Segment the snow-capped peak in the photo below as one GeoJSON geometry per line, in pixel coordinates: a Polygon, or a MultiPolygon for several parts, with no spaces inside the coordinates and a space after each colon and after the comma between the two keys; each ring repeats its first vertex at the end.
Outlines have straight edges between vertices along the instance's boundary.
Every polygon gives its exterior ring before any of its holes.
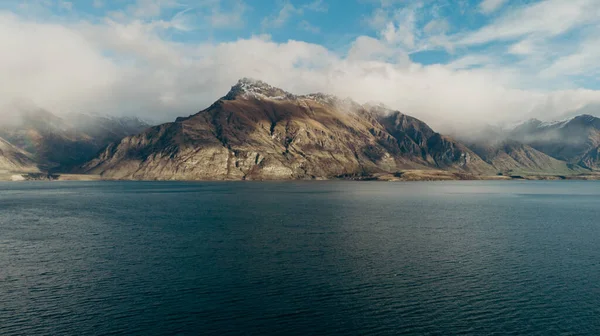
{"type": "Polygon", "coordinates": [[[566,118],[568,119],[559,120],[555,121],[543,122],[538,125],[538,128],[542,128],[555,127],[561,128],[575,118],[566,118]]]}
{"type": "Polygon", "coordinates": [[[304,95],[295,95],[277,87],[275,87],[263,81],[245,77],[238,81],[236,85],[233,86],[227,95],[221,98],[225,100],[233,100],[238,98],[247,99],[259,99],[282,100],[311,100],[325,104],[335,104],[348,109],[352,108],[356,109],[361,106],[355,102],[350,98],[341,99],[337,96],[318,92],[304,95]]]}
{"type": "Polygon", "coordinates": [[[257,99],[285,100],[286,99],[290,100],[305,99],[313,100],[318,102],[330,104],[345,101],[333,95],[322,93],[314,93],[303,95],[295,95],[277,87],[271,85],[263,81],[255,79],[244,77],[237,82],[223,99],[228,100],[232,100],[238,98],[248,99],[252,98],[257,99]]]}
{"type": "Polygon", "coordinates": [[[224,98],[230,100],[238,97],[247,98],[245,99],[252,98],[288,99],[294,98],[294,95],[281,89],[270,85],[263,81],[245,77],[239,80],[236,85],[233,86],[229,92],[224,98]]]}

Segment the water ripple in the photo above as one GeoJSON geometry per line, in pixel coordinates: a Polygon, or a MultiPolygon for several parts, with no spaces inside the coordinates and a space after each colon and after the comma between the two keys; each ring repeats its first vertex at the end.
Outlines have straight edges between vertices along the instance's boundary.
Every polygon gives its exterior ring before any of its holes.
{"type": "Polygon", "coordinates": [[[154,335],[179,334],[226,335],[466,335],[599,335],[600,331],[600,266],[597,260],[599,190],[596,183],[566,182],[480,182],[408,183],[404,184],[332,182],[302,183],[198,183],[115,182],[99,183],[29,183],[0,185],[0,335],[154,335]]]}

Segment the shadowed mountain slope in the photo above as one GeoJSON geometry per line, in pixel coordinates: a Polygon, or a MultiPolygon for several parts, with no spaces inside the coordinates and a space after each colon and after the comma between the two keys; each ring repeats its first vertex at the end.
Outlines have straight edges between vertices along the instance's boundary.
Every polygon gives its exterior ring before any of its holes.
{"type": "Polygon", "coordinates": [[[21,149],[17,148],[5,140],[0,137],[0,172],[37,172],[38,170],[35,162],[31,159],[30,154],[25,152],[21,149]]]}

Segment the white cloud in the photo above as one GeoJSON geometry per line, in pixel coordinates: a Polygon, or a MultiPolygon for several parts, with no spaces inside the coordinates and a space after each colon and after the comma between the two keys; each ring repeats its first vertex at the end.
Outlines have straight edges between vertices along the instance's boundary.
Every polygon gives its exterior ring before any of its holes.
{"type": "Polygon", "coordinates": [[[288,1],[283,4],[281,8],[275,16],[265,18],[262,23],[263,28],[278,28],[283,26],[293,15],[298,14],[302,14],[303,10],[301,8],[297,8],[290,2],[288,1]]]}
{"type": "Polygon", "coordinates": [[[483,67],[487,66],[491,64],[495,64],[497,60],[490,56],[485,54],[481,55],[475,54],[471,54],[458,59],[453,61],[446,65],[446,67],[451,69],[458,70],[473,68],[478,67],[483,67]]]}
{"type": "Polygon", "coordinates": [[[379,30],[378,34],[387,44],[399,46],[406,49],[414,49],[416,45],[416,10],[419,6],[418,4],[417,6],[392,10],[392,11],[381,8],[376,9],[372,15],[368,20],[368,23],[374,28],[379,30]]]}
{"type": "MultiPolygon", "coordinates": [[[[40,106],[59,112],[83,111],[87,112],[135,114],[165,121],[194,113],[206,107],[223,95],[241,77],[254,77],[299,94],[320,91],[353,98],[360,102],[376,100],[420,118],[438,128],[469,122],[477,123],[516,120],[532,117],[552,119],[572,110],[600,102],[600,91],[562,88],[554,91],[533,90],[527,87],[541,87],[549,77],[540,78],[536,67],[527,72],[514,65],[502,65],[501,55],[469,54],[447,65],[421,65],[410,61],[404,46],[420,47],[421,40],[411,23],[406,30],[415,38],[404,36],[402,16],[393,10],[390,18],[393,24],[388,40],[383,33],[378,38],[363,36],[355,38],[347,54],[335,53],[320,45],[290,40],[285,43],[273,42],[265,35],[223,43],[188,44],[171,41],[165,37],[167,29],[177,28],[178,20],[128,19],[53,24],[0,13],[0,39],[6,48],[0,55],[0,105],[9,104],[13,99],[29,100],[40,106]]],[[[586,45],[558,58],[558,62],[550,62],[547,76],[555,76],[555,81],[586,69],[596,69],[599,41],[590,39],[586,45]]],[[[514,45],[513,51],[521,55],[536,54],[543,39],[514,45]]]]}
{"type": "MultiPolygon", "coordinates": [[[[185,9],[181,10],[172,17],[170,21],[170,27],[182,31],[189,32],[197,30],[210,31],[216,29],[239,29],[245,25],[245,15],[249,7],[241,0],[233,0],[228,2],[217,0],[211,0],[204,2],[197,2],[195,7],[190,7],[186,5],[185,9]]],[[[179,3],[177,7],[171,8],[182,8],[184,4],[179,3]]],[[[118,19],[124,22],[124,16],[118,19]]]]}
{"type": "Polygon", "coordinates": [[[495,41],[516,39],[529,35],[552,37],[569,31],[586,23],[594,23],[600,21],[600,7],[597,0],[544,0],[526,6],[514,9],[510,11],[491,24],[484,27],[461,38],[457,42],[465,45],[482,44],[495,41]]]}
{"type": "Polygon", "coordinates": [[[244,25],[244,15],[248,8],[246,4],[243,1],[239,0],[232,4],[232,9],[228,11],[224,10],[218,5],[212,7],[211,13],[209,16],[211,24],[213,28],[238,28],[244,25]]]}
{"type": "Polygon", "coordinates": [[[411,49],[415,47],[414,22],[414,17],[415,16],[408,12],[404,19],[400,20],[398,25],[392,22],[388,22],[385,28],[381,32],[381,34],[386,41],[391,44],[399,43],[411,49]]]}
{"type": "Polygon", "coordinates": [[[45,107],[66,109],[71,103],[80,108],[83,102],[97,100],[97,93],[109,90],[116,82],[119,75],[119,68],[101,54],[91,41],[76,31],[59,25],[24,22],[15,16],[0,12],[0,38],[3,42],[3,51],[0,55],[0,85],[2,93],[0,105],[10,103],[13,99],[22,100],[31,100],[45,107]]]}
{"type": "Polygon", "coordinates": [[[483,0],[480,4],[480,10],[485,14],[490,14],[499,9],[508,1],[506,0],[483,0]]]}
{"type": "Polygon", "coordinates": [[[164,9],[169,8],[173,8],[182,7],[182,4],[175,0],[138,0],[132,5],[128,6],[127,11],[129,14],[139,18],[153,18],[158,17],[162,14],[164,9]]]}
{"type": "Polygon", "coordinates": [[[347,59],[351,61],[387,59],[393,54],[393,50],[389,48],[386,44],[379,40],[371,37],[365,36],[359,36],[353,43],[348,53],[347,59]]]}
{"type": "Polygon", "coordinates": [[[535,49],[535,46],[534,46],[532,41],[528,39],[524,39],[510,46],[508,52],[512,54],[519,55],[529,55],[533,53],[535,49]]]}
{"type": "Polygon", "coordinates": [[[316,0],[312,2],[307,4],[308,5],[303,6],[303,8],[311,11],[320,12],[326,12],[328,11],[328,7],[326,3],[322,0],[316,0]]]}
{"type": "Polygon", "coordinates": [[[445,18],[441,18],[439,14],[441,5],[430,6],[423,0],[407,2],[390,0],[388,1],[381,1],[381,7],[376,8],[371,14],[364,19],[364,23],[374,30],[378,37],[391,48],[401,49],[406,52],[413,53],[425,50],[443,48],[452,52],[454,44],[446,34],[451,28],[449,23],[445,18]],[[394,6],[401,3],[401,6],[394,6]]]}
{"type": "Polygon", "coordinates": [[[386,26],[387,22],[390,20],[388,15],[388,11],[387,11],[383,8],[376,8],[370,16],[366,17],[365,22],[372,28],[377,30],[381,29],[386,26]]]}
{"type": "Polygon", "coordinates": [[[583,75],[596,77],[600,72],[600,64],[598,64],[598,59],[600,59],[600,38],[597,36],[593,36],[581,42],[581,47],[575,51],[564,56],[560,57],[549,66],[541,71],[540,74],[543,78],[551,78],[559,76],[566,76],[583,75]]]}
{"type": "Polygon", "coordinates": [[[430,34],[433,33],[444,33],[448,31],[450,27],[450,26],[447,20],[443,19],[434,19],[429,22],[424,26],[423,31],[430,34]]]}
{"type": "MultiPolygon", "coordinates": [[[[323,0],[314,0],[314,1],[299,7],[295,6],[290,0],[286,0],[282,2],[281,7],[277,13],[269,17],[264,18],[262,22],[263,29],[276,28],[280,28],[290,20],[293,16],[302,16],[307,11],[319,12],[323,13],[328,11],[328,7],[323,0]]],[[[300,24],[301,29],[314,32],[320,29],[318,27],[310,25],[311,26],[306,25],[307,21],[301,21],[300,24]]]]}
{"type": "Polygon", "coordinates": [[[93,7],[96,8],[101,8],[105,6],[103,5],[105,5],[103,0],[93,0],[93,7]]]}
{"type": "Polygon", "coordinates": [[[312,25],[312,24],[305,20],[302,20],[299,24],[299,28],[302,30],[310,32],[314,34],[316,34],[320,33],[320,28],[316,26],[312,25]]]}

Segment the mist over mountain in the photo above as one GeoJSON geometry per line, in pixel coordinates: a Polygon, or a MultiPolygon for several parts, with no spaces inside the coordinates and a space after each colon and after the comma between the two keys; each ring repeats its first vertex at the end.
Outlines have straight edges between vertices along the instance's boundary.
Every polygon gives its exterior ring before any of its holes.
{"type": "Polygon", "coordinates": [[[547,123],[534,119],[522,124],[510,132],[509,136],[514,139],[525,143],[558,159],[592,169],[596,169],[600,168],[600,163],[598,160],[598,148],[600,145],[600,118],[589,115],[581,115],[576,117],[562,121],[547,123]]]}
{"type": "Polygon", "coordinates": [[[591,115],[584,114],[562,120],[545,122],[538,119],[531,119],[508,126],[488,126],[465,133],[455,132],[455,137],[464,142],[487,162],[509,171],[520,170],[525,167],[528,172],[564,172],[583,169],[598,170],[598,149],[600,145],[600,138],[599,133],[600,119],[591,115]]]}
{"type": "Polygon", "coordinates": [[[29,154],[18,148],[14,146],[5,140],[0,137],[0,173],[17,172],[35,172],[39,171],[34,161],[29,154]]]}
{"type": "Polygon", "coordinates": [[[66,172],[92,158],[101,149],[110,143],[119,140],[125,136],[134,134],[150,126],[137,118],[117,117],[104,117],[75,113],[59,116],[43,109],[32,106],[22,107],[4,113],[3,121],[0,125],[0,137],[24,154],[41,169],[49,171],[57,171],[66,172]]]}

